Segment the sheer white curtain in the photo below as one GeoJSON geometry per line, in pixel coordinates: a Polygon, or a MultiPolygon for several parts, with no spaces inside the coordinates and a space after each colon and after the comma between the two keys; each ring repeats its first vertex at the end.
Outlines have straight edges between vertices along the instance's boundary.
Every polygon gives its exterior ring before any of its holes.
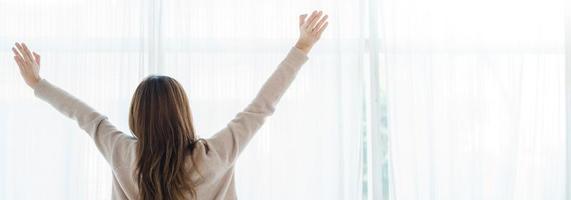
{"type": "Polygon", "coordinates": [[[297,36],[297,14],[321,8],[331,15],[331,26],[318,46],[313,50],[307,63],[271,118],[243,154],[237,165],[237,182],[239,197],[245,199],[360,199],[362,195],[361,144],[364,116],[363,77],[366,30],[367,24],[362,21],[366,16],[362,12],[365,0],[311,1],[255,1],[111,0],[0,0],[0,136],[0,199],[109,199],[111,171],[90,140],[76,125],[36,98],[20,79],[9,48],[16,41],[25,41],[42,55],[42,75],[47,79],[70,92],[107,115],[122,130],[128,133],[127,112],[131,95],[140,80],[150,74],[163,74],[172,76],[183,83],[189,95],[199,136],[208,137],[222,127],[253,98],[258,89],[294,43],[297,36]]]}
{"type": "MultiPolygon", "coordinates": [[[[571,99],[571,2],[567,1],[565,7],[566,8],[565,13],[566,14],[565,19],[565,25],[566,57],[565,61],[566,67],[566,99],[566,133],[567,137],[566,142],[567,144],[571,144],[571,99]]],[[[567,170],[566,179],[567,185],[566,189],[568,197],[571,197],[571,180],[571,163],[571,147],[567,145],[567,170]]]]}
{"type": "Polygon", "coordinates": [[[553,0],[498,1],[492,0],[383,0],[381,13],[382,29],[382,63],[386,68],[388,100],[390,175],[390,199],[408,200],[417,199],[484,199],[488,200],[525,199],[565,199],[566,150],[565,119],[565,102],[563,1],[553,0]]]}

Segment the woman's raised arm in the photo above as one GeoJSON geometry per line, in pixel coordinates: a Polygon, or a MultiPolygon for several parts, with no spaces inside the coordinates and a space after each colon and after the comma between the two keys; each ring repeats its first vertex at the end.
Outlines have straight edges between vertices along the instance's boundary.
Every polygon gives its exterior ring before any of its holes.
{"type": "Polygon", "coordinates": [[[89,106],[65,91],[53,85],[46,80],[40,77],[40,57],[36,52],[32,53],[25,44],[16,43],[15,48],[11,48],[14,52],[14,58],[19,67],[22,76],[26,83],[33,89],[36,96],[45,101],[51,105],[60,112],[70,118],[74,119],[82,129],[88,133],[92,138],[100,151],[113,168],[118,166],[125,158],[119,157],[114,158],[113,155],[121,155],[122,150],[128,149],[130,144],[134,144],[134,139],[118,130],[110,123],[106,116],[99,113],[89,106]]]}
{"type": "Polygon", "coordinates": [[[279,65],[272,75],[265,83],[254,99],[242,112],[238,113],[232,121],[228,123],[227,127],[223,129],[211,138],[206,141],[209,147],[225,164],[232,165],[240,153],[263,124],[266,118],[273,114],[276,106],[280,99],[292,82],[300,68],[308,60],[307,55],[313,46],[320,38],[328,24],[327,19],[327,15],[323,16],[323,12],[314,11],[311,16],[301,15],[299,19],[300,36],[297,42],[283,61],[279,65]]]}

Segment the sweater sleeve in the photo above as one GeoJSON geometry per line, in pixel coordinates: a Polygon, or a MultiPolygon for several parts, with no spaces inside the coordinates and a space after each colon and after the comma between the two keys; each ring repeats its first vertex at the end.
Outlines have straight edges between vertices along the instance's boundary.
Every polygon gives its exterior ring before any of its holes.
{"type": "Polygon", "coordinates": [[[294,47],[290,51],[286,58],[280,64],[263,86],[254,99],[244,110],[236,115],[234,119],[229,122],[226,127],[207,140],[208,146],[216,155],[220,157],[221,161],[232,166],[236,159],[254,135],[261,127],[268,116],[272,115],[278,102],[296,76],[301,67],[308,59],[307,55],[300,50],[294,47]]]}
{"type": "Polygon", "coordinates": [[[52,106],[61,113],[77,122],[80,128],[87,132],[94,141],[99,150],[112,167],[116,167],[122,159],[121,149],[125,149],[129,144],[133,143],[134,139],[118,130],[115,126],[110,123],[107,117],[99,113],[78,99],[61,89],[53,85],[43,78],[34,88],[34,94],[52,106]]]}

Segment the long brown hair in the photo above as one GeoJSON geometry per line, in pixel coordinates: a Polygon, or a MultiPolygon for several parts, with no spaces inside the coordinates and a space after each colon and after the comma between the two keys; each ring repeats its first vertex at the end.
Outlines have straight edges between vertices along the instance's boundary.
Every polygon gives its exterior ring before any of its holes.
{"type": "Polygon", "coordinates": [[[192,198],[196,198],[196,192],[185,167],[185,161],[194,148],[194,143],[197,139],[194,130],[191,112],[187,97],[181,85],[175,79],[165,76],[150,76],[141,82],[137,88],[132,99],[129,117],[129,125],[131,130],[138,139],[137,148],[137,170],[136,177],[138,182],[140,199],[145,200],[177,200],[185,198],[185,194],[191,193],[192,198]]]}

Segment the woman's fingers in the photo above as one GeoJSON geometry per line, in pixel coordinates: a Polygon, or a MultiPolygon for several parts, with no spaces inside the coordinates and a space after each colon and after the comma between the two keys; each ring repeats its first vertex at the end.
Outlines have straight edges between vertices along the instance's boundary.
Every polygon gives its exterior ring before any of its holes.
{"type": "Polygon", "coordinates": [[[28,53],[27,55],[22,45],[18,43],[16,43],[16,46],[19,52],[22,57],[24,62],[27,62],[33,60],[29,57],[28,53]]]}
{"type": "Polygon", "coordinates": [[[35,61],[33,56],[31,52],[28,48],[25,43],[22,43],[22,47],[24,48],[24,52],[28,57],[30,62],[34,63],[35,61]]]}
{"type": "Polygon", "coordinates": [[[34,63],[34,59],[32,55],[27,47],[24,43],[16,43],[16,47],[18,48],[19,52],[22,57],[23,63],[28,63],[26,62],[33,63],[34,63]]]}
{"type": "Polygon", "coordinates": [[[30,62],[35,64],[40,65],[40,59],[41,59],[40,55],[35,52],[30,52],[28,48],[25,44],[20,45],[19,43],[16,43],[16,48],[17,46],[18,50],[17,49],[13,47],[12,50],[14,52],[15,56],[22,64],[30,62]]]}
{"type": "Polygon", "coordinates": [[[21,54],[14,48],[12,48],[12,52],[13,51],[15,55],[14,54],[14,58],[19,67],[20,70],[24,70],[25,66],[26,66],[23,58],[21,54]]]}
{"type": "Polygon", "coordinates": [[[322,11],[319,11],[315,16],[310,22],[308,26],[309,30],[311,30],[315,29],[315,27],[322,15],[323,14],[322,11]]]}
{"type": "Polygon", "coordinates": [[[14,52],[15,56],[22,58],[21,57],[23,56],[17,51],[19,50],[15,50],[17,49],[13,47],[12,50],[14,52]]]}
{"type": "Polygon", "coordinates": [[[305,22],[305,20],[307,16],[307,14],[302,14],[304,15],[300,15],[299,18],[299,26],[303,26],[305,22]]]}
{"type": "Polygon", "coordinates": [[[15,43],[15,45],[17,49],[20,56],[25,59],[26,57],[26,56],[23,52],[23,48],[19,43],[15,43]]]}
{"type": "Polygon", "coordinates": [[[328,26],[328,22],[325,22],[323,26],[320,28],[319,29],[317,33],[319,38],[320,38],[322,34],[327,27],[328,26]]]}
{"type": "Polygon", "coordinates": [[[317,17],[317,13],[318,13],[317,11],[313,11],[311,15],[309,17],[305,22],[304,26],[305,28],[309,28],[311,26],[309,26],[313,20],[317,17]]]}
{"type": "Polygon", "coordinates": [[[313,31],[317,32],[321,27],[322,29],[322,27],[328,18],[328,15],[324,15],[326,16],[322,17],[314,28],[313,31]]]}
{"type": "Polygon", "coordinates": [[[40,55],[34,52],[33,53],[34,57],[36,61],[36,64],[39,65],[40,65],[40,59],[41,59],[40,55]]]}
{"type": "Polygon", "coordinates": [[[18,56],[14,56],[14,58],[19,67],[19,68],[22,72],[24,70],[24,66],[22,58],[21,58],[18,56]]]}

